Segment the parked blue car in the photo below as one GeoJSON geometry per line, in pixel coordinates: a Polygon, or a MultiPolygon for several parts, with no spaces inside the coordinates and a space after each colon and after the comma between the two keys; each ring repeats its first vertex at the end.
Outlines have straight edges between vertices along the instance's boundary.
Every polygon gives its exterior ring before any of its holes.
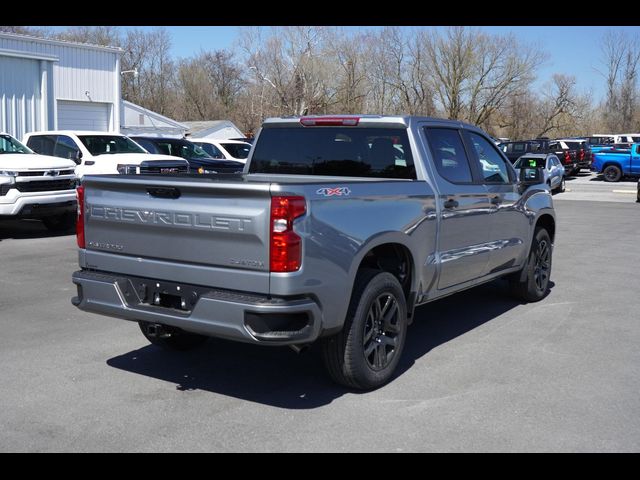
{"type": "Polygon", "coordinates": [[[640,176],[640,143],[633,143],[629,149],[614,149],[604,150],[594,154],[594,159],[591,168],[591,170],[603,175],[604,180],[608,182],[619,182],[623,176],[631,176],[636,177],[640,176]]]}

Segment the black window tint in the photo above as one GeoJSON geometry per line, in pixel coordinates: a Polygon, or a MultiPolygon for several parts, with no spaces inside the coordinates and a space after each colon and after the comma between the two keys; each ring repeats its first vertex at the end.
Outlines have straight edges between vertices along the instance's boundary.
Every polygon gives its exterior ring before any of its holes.
{"type": "Polygon", "coordinates": [[[437,171],[445,179],[453,183],[467,183],[472,182],[472,176],[469,163],[460,134],[457,129],[441,128],[425,128],[437,171]]]}
{"type": "Polygon", "coordinates": [[[45,135],[36,135],[30,137],[27,143],[28,147],[37,153],[44,155],[48,155],[53,156],[54,154],[55,140],[56,142],[55,136],[45,135]]]}
{"type": "Polygon", "coordinates": [[[59,135],[56,142],[54,152],[54,156],[72,160],[75,159],[79,150],[76,144],[70,137],[63,135],[59,135]]]}
{"type": "Polygon", "coordinates": [[[192,142],[194,143],[201,148],[212,157],[215,158],[224,158],[224,156],[220,150],[214,145],[209,143],[201,142],[203,143],[197,142],[192,142]]]}
{"type": "Polygon", "coordinates": [[[375,177],[415,179],[416,173],[406,130],[401,128],[309,127],[264,128],[257,142],[250,166],[250,173],[275,173],[315,175],[375,177]]]}
{"type": "Polygon", "coordinates": [[[235,158],[243,159],[247,158],[251,148],[251,144],[220,143],[224,147],[229,153],[229,154],[235,158]]]}
{"type": "Polygon", "coordinates": [[[155,153],[155,154],[159,153],[153,142],[147,139],[135,138],[132,139],[146,150],[151,153],[155,153]]]}
{"type": "Polygon", "coordinates": [[[509,177],[508,168],[503,158],[493,146],[493,144],[478,134],[473,133],[469,133],[469,137],[474,147],[478,159],[480,163],[480,168],[485,182],[492,183],[510,183],[509,177]]]}
{"type": "Polygon", "coordinates": [[[526,149],[526,145],[523,143],[515,143],[517,144],[513,144],[512,147],[514,153],[524,153],[526,149]]]}

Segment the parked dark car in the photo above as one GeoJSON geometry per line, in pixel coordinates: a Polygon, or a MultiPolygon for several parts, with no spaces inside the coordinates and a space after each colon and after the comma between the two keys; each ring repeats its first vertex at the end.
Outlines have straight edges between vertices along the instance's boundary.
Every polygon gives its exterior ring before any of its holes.
{"type": "Polygon", "coordinates": [[[145,136],[133,136],[129,137],[151,153],[171,155],[180,157],[186,159],[189,163],[192,172],[205,173],[232,173],[241,172],[245,166],[242,162],[215,159],[195,144],[185,139],[169,138],[145,136]]]}
{"type": "Polygon", "coordinates": [[[564,142],[557,140],[551,140],[547,138],[539,138],[531,140],[527,140],[506,142],[502,143],[498,146],[513,164],[521,156],[528,153],[537,154],[547,154],[552,153],[556,155],[564,167],[567,176],[572,176],[578,173],[579,169],[578,164],[578,150],[569,148],[564,142]]]}
{"type": "Polygon", "coordinates": [[[593,153],[589,144],[585,140],[577,139],[560,139],[557,141],[563,142],[571,150],[576,150],[577,154],[577,173],[582,169],[589,170],[591,166],[593,159],[593,153]]]}

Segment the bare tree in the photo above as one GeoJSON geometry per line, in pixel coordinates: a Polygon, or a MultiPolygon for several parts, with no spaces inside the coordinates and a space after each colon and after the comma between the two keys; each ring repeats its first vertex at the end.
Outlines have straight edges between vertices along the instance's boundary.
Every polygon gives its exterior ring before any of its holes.
{"type": "Polygon", "coordinates": [[[158,28],[146,33],[139,29],[128,30],[123,41],[122,70],[138,70],[138,75],[123,76],[122,83],[122,93],[124,98],[138,104],[163,114],[171,114],[173,109],[172,105],[176,100],[174,72],[175,74],[174,62],[170,55],[171,39],[167,30],[163,28],[158,28]]]}
{"type": "Polygon", "coordinates": [[[604,109],[604,122],[606,127],[613,132],[628,131],[634,128],[634,114],[637,101],[637,80],[638,66],[640,59],[640,46],[637,37],[631,38],[623,31],[609,31],[604,36],[602,42],[602,53],[606,70],[603,74],[606,80],[606,99],[604,109]]]}
{"type": "Polygon", "coordinates": [[[55,35],[54,37],[62,40],[106,46],[120,46],[122,42],[121,34],[118,27],[110,26],[75,26],[55,35]]]}
{"type": "Polygon", "coordinates": [[[51,36],[51,32],[48,28],[44,27],[20,26],[0,26],[0,32],[13,33],[18,34],[35,36],[40,37],[47,37],[51,36]]]}
{"type": "Polygon", "coordinates": [[[557,74],[555,74],[548,90],[544,95],[544,99],[539,110],[538,118],[540,119],[540,125],[536,136],[543,136],[547,135],[551,132],[559,133],[567,130],[573,123],[578,104],[576,100],[575,87],[576,82],[575,77],[557,74]]]}

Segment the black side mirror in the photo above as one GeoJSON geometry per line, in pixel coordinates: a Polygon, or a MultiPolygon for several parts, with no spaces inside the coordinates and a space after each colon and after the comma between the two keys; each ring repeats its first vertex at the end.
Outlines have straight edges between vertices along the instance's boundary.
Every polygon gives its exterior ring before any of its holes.
{"type": "Polygon", "coordinates": [[[530,186],[539,184],[544,183],[544,172],[542,167],[526,167],[520,169],[519,177],[520,193],[524,192],[530,186]]]}
{"type": "Polygon", "coordinates": [[[82,156],[82,152],[79,150],[77,150],[75,154],[73,159],[75,163],[79,165],[81,162],[82,156]]]}

